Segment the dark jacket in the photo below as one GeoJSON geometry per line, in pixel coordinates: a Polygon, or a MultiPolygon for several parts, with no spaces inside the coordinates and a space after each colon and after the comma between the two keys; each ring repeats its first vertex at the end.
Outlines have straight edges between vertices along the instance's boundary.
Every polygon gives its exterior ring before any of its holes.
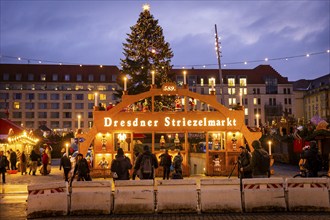
{"type": "Polygon", "coordinates": [[[156,156],[149,151],[145,151],[144,153],[140,154],[137,158],[134,168],[134,170],[139,171],[141,167],[141,163],[144,156],[151,157],[153,164],[152,162],[153,167],[152,172],[150,175],[144,175],[140,174],[139,177],[141,179],[154,179],[154,173],[156,168],[157,170],[158,166],[158,162],[156,156]]]}
{"type": "Polygon", "coordinates": [[[239,166],[243,168],[242,177],[243,178],[252,178],[252,169],[250,165],[252,156],[251,155],[248,151],[244,150],[240,155],[239,160],[239,166]]]}
{"type": "Polygon", "coordinates": [[[6,156],[4,154],[0,159],[0,169],[1,171],[5,171],[6,169],[7,166],[8,168],[8,161],[6,156]]]}
{"type": "Polygon", "coordinates": [[[16,163],[17,161],[17,155],[13,150],[10,154],[10,159],[11,163],[16,163]]]}
{"type": "Polygon", "coordinates": [[[252,156],[251,160],[250,165],[246,166],[246,168],[243,168],[243,172],[248,171],[252,171],[252,173],[253,177],[264,176],[268,176],[269,172],[270,171],[261,171],[264,170],[258,162],[259,156],[260,158],[262,154],[269,154],[265,150],[261,148],[262,149],[256,149],[252,152],[252,156]]]}
{"type": "Polygon", "coordinates": [[[123,155],[116,155],[116,158],[112,161],[111,168],[111,172],[116,172],[118,176],[119,177],[115,179],[117,180],[129,180],[129,169],[133,168],[131,162],[129,158],[123,155]]]}
{"type": "Polygon", "coordinates": [[[40,155],[38,154],[33,150],[32,149],[30,156],[30,160],[33,161],[38,161],[40,159],[40,155]]]}
{"type": "Polygon", "coordinates": [[[312,147],[308,149],[303,151],[301,154],[301,158],[304,159],[306,159],[306,162],[304,166],[307,169],[308,173],[308,177],[318,177],[319,164],[318,157],[318,148],[316,147],[312,147]]]}
{"type": "Polygon", "coordinates": [[[61,159],[60,164],[60,169],[59,167],[60,171],[62,167],[65,169],[71,169],[71,163],[70,159],[66,156],[63,156],[61,159]]]}
{"type": "Polygon", "coordinates": [[[88,174],[86,173],[90,173],[90,172],[87,160],[84,158],[80,159],[82,160],[77,161],[74,171],[74,175],[75,175],[77,171],[78,172],[78,176],[82,176],[84,177],[88,174]]]}
{"type": "Polygon", "coordinates": [[[172,156],[166,153],[164,153],[159,156],[161,162],[160,163],[161,166],[166,167],[170,167],[172,163],[172,156]]]}

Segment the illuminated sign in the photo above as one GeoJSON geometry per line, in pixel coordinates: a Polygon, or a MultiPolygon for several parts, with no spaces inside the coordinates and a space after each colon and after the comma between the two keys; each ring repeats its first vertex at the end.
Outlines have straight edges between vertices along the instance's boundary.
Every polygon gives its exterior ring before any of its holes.
{"type": "Polygon", "coordinates": [[[109,117],[104,117],[104,127],[126,128],[135,127],[157,127],[161,125],[167,127],[199,127],[203,126],[214,127],[222,127],[226,126],[230,127],[237,126],[237,119],[232,119],[228,117],[224,119],[208,119],[206,116],[201,119],[191,119],[184,117],[180,119],[171,118],[170,116],[166,116],[162,121],[149,119],[150,120],[135,118],[131,120],[115,120],[109,117]]]}
{"type": "Polygon", "coordinates": [[[167,92],[173,92],[177,91],[177,88],[175,83],[165,83],[162,87],[162,91],[167,92]]]}

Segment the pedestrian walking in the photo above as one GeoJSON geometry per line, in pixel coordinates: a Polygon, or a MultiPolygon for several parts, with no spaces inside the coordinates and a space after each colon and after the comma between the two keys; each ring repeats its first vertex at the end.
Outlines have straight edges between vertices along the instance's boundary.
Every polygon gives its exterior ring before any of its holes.
{"type": "Polygon", "coordinates": [[[253,146],[254,150],[252,153],[252,158],[250,163],[251,164],[245,167],[246,168],[242,167],[241,166],[240,171],[243,172],[251,170],[253,178],[265,178],[269,177],[270,173],[270,158],[267,151],[262,148],[261,145],[260,141],[256,140],[252,142],[252,148],[253,146]]]}
{"type": "Polygon", "coordinates": [[[122,148],[118,148],[116,157],[115,158],[112,162],[111,167],[111,171],[113,174],[114,181],[115,180],[128,180],[130,179],[129,174],[129,170],[132,169],[132,165],[130,159],[124,155],[124,152],[122,148]]]}
{"type": "Polygon", "coordinates": [[[311,141],[309,145],[309,147],[305,147],[301,154],[301,159],[305,159],[303,167],[307,170],[306,171],[307,177],[318,177],[318,171],[321,170],[322,163],[321,158],[319,154],[317,144],[315,141],[311,141]]]}
{"type": "Polygon", "coordinates": [[[20,154],[20,168],[21,174],[22,176],[25,172],[25,176],[27,173],[27,158],[24,151],[20,154]]]}
{"type": "Polygon", "coordinates": [[[151,153],[150,149],[148,145],[145,145],[143,148],[144,152],[138,156],[134,167],[135,172],[137,172],[140,179],[154,179],[155,173],[155,169],[159,168],[158,167],[158,163],[157,159],[155,155],[151,153]]]}
{"type": "Polygon", "coordinates": [[[8,169],[9,163],[9,162],[7,158],[4,154],[4,151],[1,150],[0,153],[0,173],[2,176],[2,183],[5,184],[6,182],[6,177],[5,179],[6,172],[7,167],[8,169]]]}
{"type": "Polygon", "coordinates": [[[71,179],[71,184],[76,174],[78,174],[77,181],[86,181],[90,180],[90,171],[87,160],[84,157],[83,159],[83,154],[79,153],[77,156],[76,163],[74,170],[74,171],[73,175],[71,179]]]}
{"type": "Polygon", "coordinates": [[[43,165],[42,170],[42,175],[48,175],[48,172],[47,167],[49,162],[49,158],[47,153],[44,151],[43,150],[42,159],[42,167],[43,165]]]}
{"type": "Polygon", "coordinates": [[[163,168],[163,180],[168,179],[169,179],[171,169],[172,161],[172,156],[168,154],[168,149],[166,149],[164,153],[159,156],[160,160],[160,166],[164,167],[163,168]]]}
{"type": "Polygon", "coordinates": [[[175,179],[182,179],[183,177],[183,173],[182,166],[183,158],[179,150],[176,156],[175,154],[174,160],[173,158],[173,163],[174,171],[176,171],[172,174],[172,178],[175,179]]]}
{"type": "Polygon", "coordinates": [[[17,165],[17,155],[11,148],[10,150],[10,160],[11,170],[17,170],[16,163],[17,165]]]}
{"type": "Polygon", "coordinates": [[[30,158],[32,171],[32,175],[36,175],[36,173],[38,165],[38,160],[40,160],[40,155],[36,153],[37,152],[34,149],[31,151],[30,158]]]}
{"type": "Polygon", "coordinates": [[[67,155],[65,153],[61,159],[60,163],[60,167],[59,169],[60,171],[62,167],[63,167],[65,179],[66,182],[68,182],[68,175],[71,169],[71,162],[67,155]]]}

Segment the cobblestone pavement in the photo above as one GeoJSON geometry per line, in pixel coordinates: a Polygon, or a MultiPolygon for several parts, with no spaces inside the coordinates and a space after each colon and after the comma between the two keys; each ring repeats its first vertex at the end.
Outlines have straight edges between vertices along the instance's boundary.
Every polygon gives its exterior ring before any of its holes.
{"type": "MultiPolygon", "coordinates": [[[[6,178],[7,184],[0,184],[0,220],[17,220],[26,219],[26,210],[27,188],[29,184],[47,183],[57,181],[63,181],[63,171],[59,171],[58,160],[54,160],[52,163],[52,170],[50,175],[42,176],[38,172],[37,176],[16,174],[7,175],[6,178]]],[[[182,220],[202,220],[225,219],[258,219],[269,220],[267,219],[296,220],[325,219],[329,220],[330,213],[297,213],[284,212],[280,213],[241,213],[237,214],[233,213],[225,214],[165,214],[143,215],[112,215],[90,216],[66,216],[50,218],[38,218],[41,219],[68,219],[72,220],[85,219],[110,219],[117,220],[115,219],[127,220],[131,219],[152,220],[154,219],[167,220],[177,219],[182,220]]],[[[298,167],[284,164],[275,164],[274,166],[275,174],[271,177],[293,177],[298,171],[298,167]]],[[[198,184],[201,178],[228,178],[226,177],[215,177],[196,176],[188,178],[196,178],[198,184]]],[[[112,180],[109,178],[105,179],[101,178],[97,180],[106,181],[112,180]]]]}

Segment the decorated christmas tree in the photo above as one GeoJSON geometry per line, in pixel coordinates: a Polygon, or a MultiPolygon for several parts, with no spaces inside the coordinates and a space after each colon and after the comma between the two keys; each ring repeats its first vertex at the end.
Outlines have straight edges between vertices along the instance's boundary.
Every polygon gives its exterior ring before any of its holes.
{"type": "MultiPolygon", "coordinates": [[[[158,20],[155,20],[153,16],[150,12],[150,8],[148,5],[144,5],[136,24],[130,28],[132,33],[127,34],[128,38],[126,39],[126,43],[123,43],[123,53],[125,58],[121,60],[122,71],[117,80],[118,84],[122,85],[124,76],[128,77],[127,90],[129,95],[141,93],[149,90],[152,83],[152,74],[155,74],[155,84],[159,89],[164,83],[172,81],[174,75],[170,75],[171,65],[171,59],[173,56],[170,46],[165,40],[162,27],[158,24],[158,20]]],[[[164,100],[158,100],[158,102],[162,101],[163,106],[168,101],[164,100]]]]}

